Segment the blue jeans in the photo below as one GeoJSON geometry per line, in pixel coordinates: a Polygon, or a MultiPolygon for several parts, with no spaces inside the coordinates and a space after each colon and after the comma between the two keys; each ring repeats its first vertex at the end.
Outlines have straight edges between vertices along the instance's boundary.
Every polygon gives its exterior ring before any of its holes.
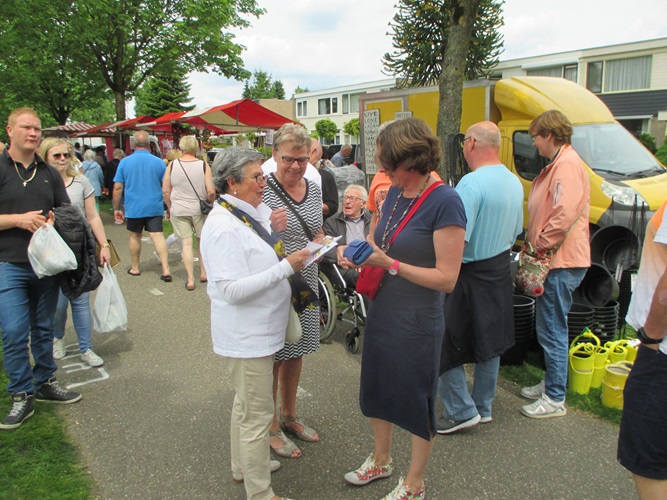
{"type": "Polygon", "coordinates": [[[30,394],[34,393],[34,387],[39,387],[50,379],[58,367],[53,358],[53,322],[59,289],[55,276],[38,279],[29,263],[16,263],[0,262],[0,328],[2,332],[2,340],[4,363],[9,380],[7,390],[10,394],[24,392],[30,394]],[[29,353],[31,350],[35,365],[31,368],[29,353]]]}
{"type": "Polygon", "coordinates": [[[54,330],[55,338],[59,339],[63,339],[65,332],[65,327],[67,320],[67,314],[68,304],[71,304],[72,310],[72,320],[77,335],[80,352],[83,353],[91,348],[91,323],[90,296],[89,292],[85,292],[75,299],[68,299],[60,290],[54,321],[54,330]]]}
{"type": "Polygon", "coordinates": [[[544,294],[536,299],[536,332],[538,341],[544,351],[546,371],[545,376],[545,391],[548,397],[556,402],[562,402],[565,398],[567,380],[569,347],[567,317],[572,304],[572,294],[584,278],[587,268],[561,268],[551,270],[546,280],[544,294]]]}
{"type": "Polygon", "coordinates": [[[443,414],[445,419],[458,421],[471,419],[478,414],[483,417],[492,417],[492,403],[495,396],[500,360],[499,356],[474,365],[474,378],[472,394],[468,391],[464,365],[459,366],[447,371],[440,376],[438,390],[444,404],[445,410],[443,414]]]}

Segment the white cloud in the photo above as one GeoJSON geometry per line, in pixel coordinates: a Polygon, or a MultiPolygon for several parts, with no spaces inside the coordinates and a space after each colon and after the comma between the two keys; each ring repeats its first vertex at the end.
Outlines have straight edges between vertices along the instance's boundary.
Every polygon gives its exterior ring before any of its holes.
{"type": "MultiPolygon", "coordinates": [[[[288,98],[298,85],[314,90],[387,78],[382,72],[382,55],[392,50],[388,26],[395,12],[394,2],[390,0],[337,0],[333,2],[259,0],[260,6],[267,9],[267,13],[258,19],[251,19],[252,28],[236,31],[237,41],[248,49],[241,55],[248,70],[262,69],[283,82],[288,98]]],[[[560,0],[556,5],[532,0],[507,0],[504,7],[505,26],[501,29],[505,40],[505,51],[500,58],[509,59],[667,36],[667,18],[664,0],[635,0],[631,2],[616,0],[560,0]]],[[[194,103],[201,108],[218,105],[240,98],[244,84],[212,74],[194,73],[190,78],[194,103]]]]}

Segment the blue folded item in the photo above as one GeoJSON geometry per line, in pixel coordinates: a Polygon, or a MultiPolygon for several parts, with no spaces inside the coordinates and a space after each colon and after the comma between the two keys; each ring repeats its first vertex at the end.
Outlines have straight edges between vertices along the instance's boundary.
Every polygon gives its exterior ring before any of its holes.
{"type": "Polygon", "coordinates": [[[355,265],[359,265],[366,261],[373,253],[373,248],[367,241],[361,240],[354,240],[347,245],[343,252],[344,257],[350,261],[355,265]]]}

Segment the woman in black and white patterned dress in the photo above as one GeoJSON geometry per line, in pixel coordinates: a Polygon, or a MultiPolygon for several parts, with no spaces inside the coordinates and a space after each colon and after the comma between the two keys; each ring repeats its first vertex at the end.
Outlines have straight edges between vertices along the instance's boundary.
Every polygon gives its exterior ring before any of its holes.
{"type": "MultiPolygon", "coordinates": [[[[280,233],[288,253],[303,249],[310,240],[320,241],[323,236],[322,228],[323,222],[321,189],[314,183],[304,178],[309,159],[310,137],[305,129],[298,125],[286,124],[274,134],[273,158],[277,164],[277,170],[268,176],[263,196],[263,202],[273,209],[272,226],[280,233]]],[[[301,315],[302,337],[297,344],[288,344],[275,355],[276,366],[274,372],[280,391],[281,408],[271,428],[271,447],[278,455],[289,458],[299,458],[302,452],[282,431],[286,431],[305,441],[316,442],[319,438],[317,432],[303,423],[296,414],[296,396],[302,367],[303,355],[316,351],[319,347],[319,306],[305,310],[301,315]]],[[[317,293],[318,265],[310,265],[301,272],[312,290],[317,293]]]]}

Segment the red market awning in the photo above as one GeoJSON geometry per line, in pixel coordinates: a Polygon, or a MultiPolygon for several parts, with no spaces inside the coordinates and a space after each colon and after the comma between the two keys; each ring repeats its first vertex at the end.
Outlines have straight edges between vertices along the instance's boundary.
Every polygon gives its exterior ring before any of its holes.
{"type": "Polygon", "coordinates": [[[269,129],[277,129],[285,123],[294,123],[292,120],[272,111],[250,99],[241,99],[219,106],[214,107],[198,113],[190,112],[183,117],[185,121],[197,117],[210,124],[224,129],[229,131],[242,132],[260,128],[269,129]]]}
{"type": "Polygon", "coordinates": [[[117,130],[117,126],[126,120],[114,122],[108,122],[91,128],[82,132],[69,134],[72,136],[81,137],[105,137],[114,136],[117,130]]]}
{"type": "Polygon", "coordinates": [[[95,126],[84,122],[72,122],[67,124],[44,128],[42,132],[61,132],[68,135],[74,134],[86,131],[94,127],[95,126]]]}
{"type": "Polygon", "coordinates": [[[138,124],[138,128],[147,129],[156,132],[161,132],[170,133],[172,130],[172,125],[176,123],[185,123],[200,129],[208,128],[213,134],[219,135],[225,133],[225,131],[207,122],[196,116],[190,117],[185,117],[190,112],[171,112],[150,121],[138,124]]]}
{"type": "Polygon", "coordinates": [[[118,129],[125,130],[136,130],[138,125],[156,120],[153,116],[143,115],[138,117],[127,120],[116,126],[118,129]]]}

